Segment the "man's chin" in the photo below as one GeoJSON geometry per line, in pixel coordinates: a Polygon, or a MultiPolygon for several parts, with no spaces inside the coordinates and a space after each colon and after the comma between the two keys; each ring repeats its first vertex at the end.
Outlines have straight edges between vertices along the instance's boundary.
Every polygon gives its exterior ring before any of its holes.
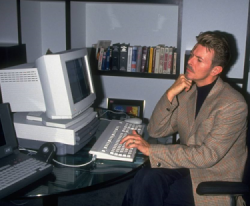
{"type": "Polygon", "coordinates": [[[186,79],[191,80],[192,80],[190,76],[190,74],[189,76],[187,71],[185,74],[184,74],[186,79]]]}

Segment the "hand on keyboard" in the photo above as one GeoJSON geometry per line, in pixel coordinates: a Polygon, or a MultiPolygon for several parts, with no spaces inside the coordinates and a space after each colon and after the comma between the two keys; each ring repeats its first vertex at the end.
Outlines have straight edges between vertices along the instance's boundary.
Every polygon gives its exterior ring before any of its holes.
{"type": "Polygon", "coordinates": [[[118,120],[112,120],[93,146],[89,152],[91,154],[96,155],[96,158],[102,159],[117,160],[124,161],[128,161],[132,162],[135,156],[136,152],[136,147],[125,148],[125,144],[121,144],[121,140],[127,136],[128,134],[132,133],[132,130],[136,130],[139,134],[142,134],[144,129],[144,125],[137,125],[118,120]]]}
{"type": "Polygon", "coordinates": [[[136,148],[140,151],[145,155],[149,156],[149,150],[150,144],[146,141],[138,134],[137,133],[134,129],[131,134],[129,134],[124,138],[121,140],[120,144],[121,144],[125,143],[125,147],[129,149],[132,148],[136,148]]]}

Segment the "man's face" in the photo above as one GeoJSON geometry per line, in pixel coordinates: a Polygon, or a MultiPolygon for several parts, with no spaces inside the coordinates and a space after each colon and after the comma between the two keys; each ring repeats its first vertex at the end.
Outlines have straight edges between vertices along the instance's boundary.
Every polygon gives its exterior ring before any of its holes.
{"type": "Polygon", "coordinates": [[[213,56],[214,56],[214,50],[210,50],[210,51],[205,47],[199,44],[194,47],[194,48],[191,53],[191,55],[188,61],[188,65],[187,66],[185,75],[187,79],[189,79],[193,81],[198,85],[196,86],[203,86],[212,83],[214,79],[214,75],[211,75],[212,69],[214,68],[211,68],[213,56]]]}

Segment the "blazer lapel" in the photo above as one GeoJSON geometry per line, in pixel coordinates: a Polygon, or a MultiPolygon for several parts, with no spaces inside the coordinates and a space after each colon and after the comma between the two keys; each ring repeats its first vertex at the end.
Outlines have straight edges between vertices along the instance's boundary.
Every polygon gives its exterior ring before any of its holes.
{"type": "MultiPolygon", "coordinates": [[[[214,101],[221,90],[224,86],[224,82],[220,79],[222,78],[218,78],[218,79],[216,83],[213,87],[211,91],[210,91],[203,104],[195,120],[193,120],[194,124],[192,126],[189,136],[191,136],[195,133],[199,126],[201,122],[203,122],[208,117],[211,112],[212,106],[214,102],[214,101]]],[[[193,112],[193,118],[195,114],[196,102],[195,105],[192,110],[193,112]]],[[[196,101],[196,94],[195,96],[195,103],[196,101]]],[[[194,101],[193,99],[192,102],[194,101]]],[[[190,107],[191,109],[191,104],[190,107]]]]}
{"type": "Polygon", "coordinates": [[[194,125],[195,119],[196,104],[197,94],[196,85],[193,85],[195,88],[193,92],[191,94],[188,101],[187,106],[188,122],[190,130],[191,131],[194,125]]]}

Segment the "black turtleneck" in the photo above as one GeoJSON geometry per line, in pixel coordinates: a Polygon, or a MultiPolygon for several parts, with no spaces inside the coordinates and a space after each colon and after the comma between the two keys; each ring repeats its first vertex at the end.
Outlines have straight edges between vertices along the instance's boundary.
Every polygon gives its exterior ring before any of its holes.
{"type": "Polygon", "coordinates": [[[196,110],[196,116],[195,116],[196,118],[198,114],[201,107],[203,103],[210,91],[213,87],[215,84],[217,80],[217,78],[215,81],[208,85],[207,85],[200,87],[197,86],[197,95],[196,110]]]}

